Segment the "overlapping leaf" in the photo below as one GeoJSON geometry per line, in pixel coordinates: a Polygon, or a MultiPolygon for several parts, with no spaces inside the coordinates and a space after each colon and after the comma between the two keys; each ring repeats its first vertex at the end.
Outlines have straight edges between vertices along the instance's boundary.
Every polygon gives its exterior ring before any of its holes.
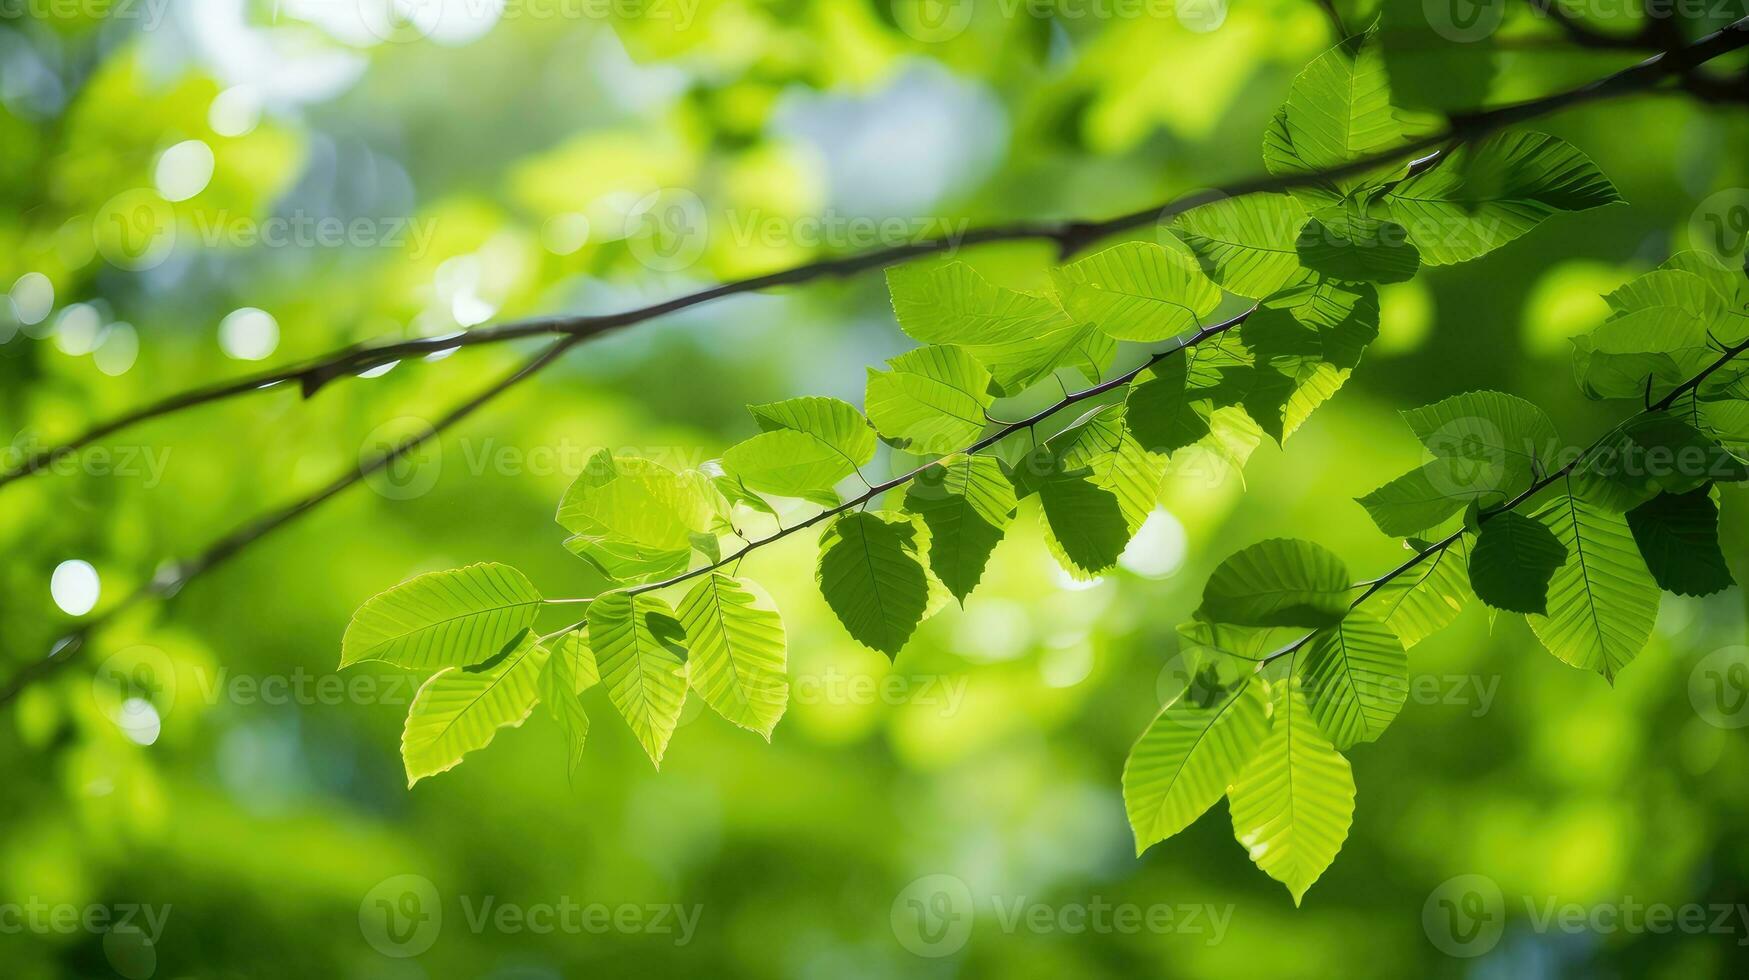
{"type": "Polygon", "coordinates": [[[995,457],[964,454],[942,460],[912,483],[905,494],[905,510],[920,517],[930,531],[929,562],[935,574],[961,604],[981,580],[989,556],[1001,539],[1016,510],[1016,494],[1012,483],[995,457]]]}
{"type": "Polygon", "coordinates": [[[850,635],[864,645],[895,658],[923,618],[929,602],[929,582],[923,563],[924,540],[918,525],[903,516],[890,520],[874,512],[849,512],[835,519],[821,536],[816,578],[824,597],[850,635]]]}
{"type": "Polygon", "coordinates": [[[1547,616],[1530,616],[1531,629],[1554,655],[1573,666],[1600,672],[1610,682],[1647,643],[1658,611],[1659,590],[1636,546],[1625,518],[1585,497],[1583,486],[1570,478],[1561,483],[1564,491],[1536,515],[1566,548],[1566,560],[1552,575],[1547,600],[1547,616]]]}
{"type": "Polygon", "coordinates": [[[1205,702],[1193,687],[1166,705],[1130,750],[1122,775],[1123,798],[1139,855],[1154,843],[1169,838],[1188,826],[1217,801],[1257,751],[1268,729],[1267,703],[1259,682],[1248,678],[1230,690],[1212,692],[1205,702]]]}
{"type": "Polygon", "coordinates": [[[685,632],[666,602],[650,594],[633,595],[622,591],[603,594],[592,601],[588,611],[588,638],[610,701],[622,716],[653,763],[659,767],[684,705],[688,683],[685,632]]]}
{"type": "Polygon", "coordinates": [[[501,727],[518,727],[532,711],[538,696],[538,681],[549,654],[532,632],[525,630],[514,647],[483,670],[449,666],[430,677],[415,695],[406,720],[402,740],[402,755],[409,788],[423,778],[449,770],[461,762],[465,754],[487,746],[501,727]]]}
{"type": "Polygon", "coordinates": [[[1065,308],[1072,316],[1095,325],[1105,334],[1117,340],[1152,342],[1164,340],[1198,327],[1219,304],[1222,292],[1191,261],[1152,243],[1132,242],[1119,245],[1058,269],[1053,273],[1065,308]]]}
{"type": "Polygon", "coordinates": [[[681,602],[677,614],[686,634],[689,657],[688,674],[692,685],[712,708],[729,721],[769,738],[788,703],[787,644],[782,620],[768,596],[753,582],[718,573],[705,574],[681,602]]]}
{"type": "Polygon", "coordinates": [[[534,621],[543,597],[520,571],[502,564],[482,563],[458,569],[420,575],[367,601],[353,616],[343,637],[340,667],[374,659],[413,669],[472,665],[488,660],[521,635],[534,621]]]}

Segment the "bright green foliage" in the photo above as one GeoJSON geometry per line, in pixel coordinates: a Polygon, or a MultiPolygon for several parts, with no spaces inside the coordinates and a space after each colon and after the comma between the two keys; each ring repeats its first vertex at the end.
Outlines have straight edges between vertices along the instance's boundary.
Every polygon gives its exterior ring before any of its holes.
{"type": "Polygon", "coordinates": [[[1396,223],[1354,216],[1328,225],[1317,217],[1308,222],[1301,234],[1296,246],[1302,266],[1318,274],[1343,281],[1389,283],[1404,282],[1414,277],[1420,265],[1420,257],[1415,245],[1409,242],[1406,229],[1396,223]]]}
{"type": "Polygon", "coordinates": [[[589,720],[579,697],[580,692],[599,682],[593,651],[589,649],[586,628],[568,632],[551,647],[552,651],[539,675],[539,696],[557,725],[567,746],[568,770],[574,772],[581,760],[589,728],[589,720]]]}
{"type": "Polygon", "coordinates": [[[453,570],[420,575],[367,601],[355,614],[342,639],[341,667],[364,661],[379,660],[414,670],[477,664],[491,658],[533,624],[542,596],[521,572],[502,564],[484,563],[453,570]]]}
{"type": "Polygon", "coordinates": [[[1306,275],[1296,247],[1308,214],[1298,199],[1287,194],[1259,194],[1223,200],[1189,210],[1174,221],[1173,229],[1195,255],[1207,275],[1223,288],[1242,296],[1258,298],[1271,294],[1306,275]]]}
{"type": "Polygon", "coordinates": [[[1321,731],[1301,691],[1290,681],[1277,685],[1271,729],[1247,767],[1234,780],[1227,792],[1235,836],[1261,870],[1287,887],[1297,906],[1305,893],[1331,863],[1347,837],[1352,820],[1356,791],[1349,763],[1321,731]]]}
{"type": "Polygon", "coordinates": [[[516,644],[499,659],[483,668],[447,667],[431,676],[414,696],[402,736],[402,756],[410,788],[421,779],[454,768],[467,753],[487,746],[500,727],[517,727],[530,715],[538,698],[538,682],[549,654],[532,632],[524,631],[516,644]]]}
{"type": "Polygon", "coordinates": [[[961,604],[980,581],[987,561],[1014,516],[1016,504],[1015,488],[995,457],[964,454],[940,461],[911,484],[905,495],[904,510],[921,518],[930,531],[929,562],[934,573],[961,604]]]}
{"type": "Polygon", "coordinates": [[[1268,729],[1267,704],[1260,681],[1248,677],[1229,690],[1202,693],[1193,686],[1163,708],[1133,747],[1124,766],[1122,779],[1123,797],[1139,855],[1154,843],[1176,835],[1211,807],[1256,753],[1268,729]]]}
{"type": "MultiPolygon", "coordinates": [[[[1285,106],[1264,135],[1264,162],[1272,174],[1293,174],[1342,166],[1404,144],[1405,134],[1392,107],[1389,84],[1380,47],[1371,33],[1350,38],[1313,60],[1292,83],[1285,106]]],[[[1335,205],[1401,170],[1401,162],[1360,174],[1325,180],[1313,186],[1292,191],[1312,212],[1335,205]]]]}
{"type": "Polygon", "coordinates": [[[1196,443],[1210,434],[1208,411],[1199,411],[1188,384],[1188,358],[1170,357],[1149,368],[1133,382],[1126,398],[1124,415],[1130,430],[1140,445],[1152,452],[1166,454],[1196,443]]]}
{"type": "Polygon", "coordinates": [[[1091,324],[1072,318],[1055,298],[1014,291],[990,284],[965,264],[956,262],[940,266],[903,265],[888,270],[888,283],[898,323],[909,336],[925,344],[949,344],[963,347],[990,371],[1001,394],[1013,394],[1051,374],[1059,366],[1076,367],[1093,380],[1102,373],[1114,349],[1111,340],[1091,324]]]}
{"type": "Polygon", "coordinates": [[[1221,292],[1191,261],[1154,243],[1133,242],[1111,248],[1056,270],[1054,275],[1065,309],[1078,320],[1090,322],[1112,338],[1127,341],[1158,342],[1199,327],[1221,302],[1221,292]]]}
{"type": "Polygon", "coordinates": [[[755,583],[716,572],[703,576],[680,603],[677,614],[690,652],[688,674],[693,688],[726,720],[763,735],[767,740],[787,706],[789,692],[787,678],[787,644],[782,620],[769,598],[755,583]]]}
{"type": "Polygon", "coordinates": [[[1427,265],[1444,265],[1473,260],[1516,239],[1556,212],[1576,212],[1621,202],[1619,194],[1585,154],[1556,137],[1530,132],[1505,132],[1453,148],[1436,165],[1395,185],[1383,199],[1393,219],[1408,229],[1427,265]]]}
{"type": "Polygon", "coordinates": [[[1125,411],[1121,405],[1091,411],[1025,459],[1017,481],[1024,493],[1038,492],[1047,533],[1047,543],[1066,569],[1082,578],[1090,578],[1112,568],[1156,503],[1167,460],[1146,450],[1125,425],[1125,411]]]}
{"type": "Polygon", "coordinates": [[[1495,507],[1528,488],[1538,477],[1555,471],[1559,439],[1552,424],[1539,408],[1514,396],[1485,391],[1462,394],[1404,414],[1404,418],[1433,459],[1421,467],[1358,499],[1382,532],[1395,536],[1414,535],[1435,527],[1476,501],[1495,507]]]}
{"type": "Polygon", "coordinates": [[[1567,549],[1543,523],[1515,512],[1502,512],[1483,522],[1470,558],[1469,571],[1471,585],[1477,597],[1493,608],[1520,613],[1546,614],[1549,583],[1555,571],[1563,565],[1567,557],[1567,549]]]}
{"type": "Polygon", "coordinates": [[[1718,526],[1719,515],[1710,488],[1703,487],[1684,493],[1664,493],[1627,512],[1626,519],[1636,543],[1655,580],[1662,589],[1681,595],[1702,596],[1719,592],[1735,584],[1720,546],[1718,526]]]}
{"type": "Polygon", "coordinates": [[[928,604],[929,583],[922,561],[926,544],[917,524],[901,516],[890,521],[877,513],[848,512],[833,521],[822,535],[816,577],[824,597],[852,637],[866,646],[894,658],[923,618],[928,604]]]}
{"type": "Polygon", "coordinates": [[[1546,647],[1560,659],[1579,668],[1598,671],[1609,681],[1643,648],[1650,636],[1658,610],[1659,590],[1636,546],[1624,516],[1596,504],[1585,495],[1583,487],[1570,478],[1563,482],[1564,491],[1537,515],[1566,549],[1566,561],[1554,572],[1549,587],[1546,616],[1530,616],[1530,626],[1546,647]]]}
{"type": "Polygon", "coordinates": [[[696,537],[718,529],[726,505],[709,477],[694,469],[679,474],[651,459],[629,456],[616,456],[604,450],[594,455],[561,500],[556,521],[572,534],[565,546],[596,567],[608,579],[622,583],[639,583],[665,578],[686,570],[696,537]]]}
{"type": "Polygon", "coordinates": [[[1404,645],[1385,623],[1359,612],[1348,615],[1340,624],[1320,631],[1298,656],[1294,671],[1313,717],[1339,750],[1357,743],[1375,741],[1403,707],[1408,695],[1408,667],[1404,645]]]}
{"type": "Polygon", "coordinates": [[[589,642],[611,703],[623,716],[653,763],[659,766],[684,704],[688,687],[686,634],[667,603],[654,595],[623,592],[605,593],[591,601],[588,612],[589,642]]]}
{"type": "Polygon", "coordinates": [[[1377,336],[1379,311],[1376,290],[1370,285],[1324,281],[1288,289],[1267,299],[1240,328],[1240,338],[1254,360],[1248,383],[1241,371],[1227,374],[1224,384],[1245,384],[1241,402],[1254,421],[1281,443],[1321,404],[1335,393],[1358,364],[1366,346],[1377,336]]]}
{"type": "Polygon", "coordinates": [[[1581,472],[1608,482],[1619,492],[1611,497],[1627,504],[1614,509],[1626,510],[1661,491],[1682,494],[1714,482],[1737,482],[1749,477],[1745,465],[1694,425],[1668,412],[1647,412],[1628,421],[1587,458],[1581,472]]]}
{"type": "Polygon", "coordinates": [[[1320,545],[1293,539],[1270,539],[1245,548],[1223,561],[1209,578],[1196,618],[1211,622],[1247,626],[1277,627],[1282,626],[1317,627],[1338,624],[1347,612],[1351,590],[1349,573],[1340,558],[1320,545]]]}
{"type": "Polygon", "coordinates": [[[954,345],[933,345],[915,349],[888,361],[891,371],[868,370],[866,404],[870,421],[887,441],[920,454],[949,454],[975,441],[988,422],[986,411],[992,402],[990,373],[968,352],[954,345]]]}
{"type": "Polygon", "coordinates": [[[763,432],[726,450],[722,463],[728,474],[750,490],[818,501],[829,507],[839,502],[832,488],[872,459],[876,446],[876,434],[858,410],[836,398],[808,397],[749,407],[763,432]]]}
{"type": "Polygon", "coordinates": [[[1407,573],[1390,581],[1358,607],[1359,611],[1368,612],[1382,619],[1406,647],[1411,647],[1451,623],[1473,597],[1465,566],[1466,543],[1461,540],[1449,547],[1434,550],[1407,573]]]}

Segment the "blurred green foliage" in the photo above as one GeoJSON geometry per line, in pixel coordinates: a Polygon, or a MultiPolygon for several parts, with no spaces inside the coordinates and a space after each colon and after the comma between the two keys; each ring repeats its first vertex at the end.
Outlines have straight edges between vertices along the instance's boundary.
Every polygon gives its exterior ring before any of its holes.
{"type": "MultiPolygon", "coordinates": [[[[1687,247],[1705,201],[1748,191],[1749,124],[1741,110],[1666,96],[1580,109],[1540,124],[1589,153],[1630,203],[1557,221],[1481,260],[1382,289],[1382,338],[1345,387],[1287,446],[1259,448],[1245,473],[1175,480],[1120,572],[1089,585],[1062,574],[1024,512],[970,603],[927,620],[895,665],[846,638],[813,586],[814,547],[803,535],[749,559],[783,611],[791,639],[792,705],[769,745],[690,702],[660,775],[593,689],[591,750],[572,775],[558,727],[542,715],[494,740],[489,759],[405,788],[396,744],[413,685],[395,670],[336,672],[342,628],[360,600],[413,574],[487,559],[516,564],[550,595],[585,594],[600,582],[560,547],[553,504],[598,446],[712,455],[756,430],[740,406],[807,393],[859,398],[866,368],[905,348],[877,275],[739,298],[597,339],[493,405],[400,471],[350,492],[164,602],[129,610],[73,668],[30,690],[0,715],[9,786],[0,803],[0,973],[12,977],[1080,976],[1723,975],[1749,937],[1741,915],[1724,932],[1549,926],[1546,907],[1749,902],[1749,745],[1712,688],[1745,640],[1742,593],[1664,601],[1653,645],[1611,687],[1544,654],[1526,629],[1474,608],[1412,653],[1414,689],[1391,738],[1352,752],[1360,800],[1346,851],[1300,909],[1249,865],[1219,813],[1135,860],[1115,780],[1132,738],[1177,683],[1177,635],[1211,567],[1242,544],[1282,534],[1318,540],[1363,574],[1401,559],[1352,500],[1420,461],[1393,412],[1477,387],[1531,398],[1577,439],[1600,432],[1620,414],[1574,392],[1566,340],[1608,314],[1599,294],[1687,247]],[[1455,875],[1484,875],[1503,896],[1504,932],[1482,957],[1447,956],[1436,912],[1455,875]],[[631,927],[557,929],[476,916],[488,896],[497,907],[634,906],[631,927]],[[970,932],[930,945],[905,916],[938,874],[961,883],[970,932]],[[1101,907],[1208,906],[1199,929],[1074,929],[1101,907]],[[159,933],[57,926],[52,910],[167,910],[159,933]],[[698,914],[692,931],[654,931],[652,905],[698,914]],[[396,932],[437,909],[435,932],[396,932]]],[[[1322,11],[1306,0],[1161,5],[954,3],[964,25],[868,0],[444,4],[436,21],[392,26],[355,3],[214,1],[195,5],[0,3],[0,336],[0,436],[29,451],[161,395],[249,370],[234,354],[285,363],[370,337],[433,336],[523,314],[612,311],[723,279],[999,220],[1110,216],[1258,170],[1258,138],[1298,69],[1334,39],[1322,11]],[[665,193],[701,210],[710,234],[667,241],[636,218],[665,193]]],[[[294,500],[529,356],[521,347],[487,347],[331,385],[310,401],[278,389],[152,423],[0,493],[0,652],[9,668],[35,661],[76,622],[79,560],[97,573],[97,612],[260,509],[294,500]]],[[[1492,101],[1542,95],[1630,64],[1635,53],[1558,48],[1559,33],[1510,4],[1479,89],[1492,101]]],[[[957,255],[1003,286],[1041,286],[1051,256],[1043,244],[970,248],[957,255]]],[[[1741,498],[1725,501],[1725,554],[1743,580],[1749,541],[1741,498]]],[[[1350,27],[1373,11],[1338,3],[1350,27]]]]}

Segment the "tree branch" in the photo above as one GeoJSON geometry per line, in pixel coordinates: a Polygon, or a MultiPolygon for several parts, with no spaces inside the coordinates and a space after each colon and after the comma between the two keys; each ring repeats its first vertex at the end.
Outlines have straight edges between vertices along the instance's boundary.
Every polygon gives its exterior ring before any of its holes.
{"type": "Polygon", "coordinates": [[[1053,241],[1064,259],[1102,238],[1167,219],[1213,201],[1253,193],[1286,191],[1352,175],[1450,143],[1477,139],[1505,126],[1589,102],[1652,89],[1665,80],[1685,77],[1697,65],[1749,44],[1749,17],[1692,44],[1656,55],[1629,68],[1575,89],[1527,102],[1451,115],[1446,130],[1338,167],[1311,173],[1257,176],[1100,221],[1023,222],[977,229],[960,238],[935,238],[807,264],[764,275],[735,280],[658,303],[607,315],[541,317],[439,337],[383,343],[354,345],[302,363],[184,392],[99,424],[60,445],[36,451],[0,475],[0,487],[40,471],[100,439],[140,423],[226,399],[296,383],[306,399],[336,379],[401,360],[538,336],[555,336],[583,340],[729,296],[834,277],[842,277],[963,246],[1028,240],[1053,241]]]}
{"type": "MultiPolygon", "coordinates": [[[[1513,510],[1550,486],[1565,479],[1622,426],[1618,425],[1593,442],[1561,468],[1537,481],[1498,508],[1478,514],[1478,523],[1484,523],[1496,515],[1513,510]]],[[[1622,425],[1644,415],[1666,410],[1685,394],[1695,390],[1710,376],[1749,348],[1749,339],[1726,349],[1720,357],[1658,401],[1625,420],[1622,425]]],[[[1459,528],[1382,576],[1367,582],[1364,591],[1351,602],[1350,609],[1355,609],[1392,581],[1411,570],[1431,556],[1442,553],[1462,537],[1465,529],[1459,528]]],[[[1322,631],[1315,630],[1257,661],[1257,670],[1285,656],[1290,656],[1322,631]]]]}
{"type": "MultiPolygon", "coordinates": [[[[456,408],[426,430],[340,476],[315,493],[235,528],[188,561],[168,565],[153,580],[54,643],[48,656],[19,667],[0,688],[0,707],[12,701],[29,685],[73,663],[93,635],[119,613],[147,599],[170,596],[193,579],[219,565],[436,436],[559,359],[569,349],[593,336],[728,295],[859,271],[891,262],[943,251],[956,244],[980,244],[1006,240],[1047,239],[1072,252],[1097,239],[1234,195],[1289,189],[1368,170],[1381,163],[1421,153],[1449,142],[1473,139],[1504,126],[1585,103],[1650,89],[1715,57],[1749,45],[1748,16],[1684,48],[1659,54],[1627,69],[1572,90],[1500,108],[1453,116],[1446,132],[1419,139],[1395,150],[1318,173],[1249,179],[1184,197],[1158,209],[1148,209],[1098,222],[1015,225],[974,231],[958,243],[934,240],[801,266],[784,272],[731,282],[652,306],[603,317],[548,318],[477,331],[459,337],[350,349],[298,372],[285,374],[277,382],[297,379],[312,391],[304,376],[331,379],[347,372],[334,364],[373,366],[400,358],[410,345],[428,345],[423,353],[540,334],[562,335],[551,347],[456,408]]],[[[130,421],[110,425],[106,432],[181,409],[161,407],[175,401],[185,408],[227,397],[207,388],[137,411],[130,421]]],[[[91,437],[38,455],[56,459],[101,436],[91,437]]],[[[238,381],[222,387],[238,394],[270,383],[258,375],[251,386],[238,381]]],[[[0,476],[0,485],[42,468],[46,461],[0,476]]],[[[1094,387],[1106,390],[1124,382],[1121,377],[1094,387]]],[[[1417,559],[1380,581],[1384,582],[1412,567],[1417,559]]]]}

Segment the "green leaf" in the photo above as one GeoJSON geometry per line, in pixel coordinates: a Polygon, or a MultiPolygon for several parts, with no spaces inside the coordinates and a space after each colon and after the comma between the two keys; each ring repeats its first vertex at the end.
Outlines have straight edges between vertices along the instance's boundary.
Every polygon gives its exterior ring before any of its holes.
{"type": "Polygon", "coordinates": [[[1446,265],[1475,259],[1518,238],[1554,213],[1582,211],[1621,202],[1619,194],[1585,154],[1554,136],[1513,130],[1454,147],[1435,165],[1396,184],[1383,199],[1393,220],[1406,227],[1427,265],[1446,265]]]}
{"type": "Polygon", "coordinates": [[[868,422],[856,408],[839,399],[821,396],[806,396],[748,407],[763,432],[792,431],[806,433],[840,454],[852,470],[871,461],[877,446],[876,437],[868,422]]]}
{"type": "Polygon", "coordinates": [[[1687,272],[1701,278],[1721,298],[1725,310],[1733,313],[1740,318],[1749,315],[1749,277],[1741,266],[1729,267],[1713,253],[1696,250],[1686,250],[1670,257],[1659,267],[1687,272]]]}
{"type": "Polygon", "coordinates": [[[893,370],[884,372],[869,368],[865,400],[869,416],[876,429],[888,440],[918,454],[949,454],[975,442],[989,420],[985,412],[994,399],[989,393],[991,375],[971,354],[956,346],[940,345],[917,348],[887,362],[893,370]]]}
{"type": "Polygon", "coordinates": [[[1554,656],[1576,667],[1600,672],[1610,682],[1648,642],[1658,611],[1659,590],[1635,544],[1624,517],[1586,498],[1570,476],[1565,482],[1566,491],[1536,516],[1567,549],[1567,559],[1551,578],[1546,616],[1531,615],[1529,621],[1533,631],[1554,656]]]}
{"type": "Polygon", "coordinates": [[[1091,578],[1113,567],[1158,500],[1166,459],[1145,450],[1128,429],[1123,406],[1106,406],[1089,412],[1027,459],[1021,478],[1027,492],[1039,492],[1049,547],[1065,568],[1079,577],[1091,578]]]}
{"type": "Polygon", "coordinates": [[[961,604],[981,580],[988,558],[1002,538],[1016,510],[1016,491],[997,459],[988,456],[962,455],[939,461],[912,482],[905,495],[904,509],[921,518],[930,531],[929,567],[961,604]]]}
{"type": "Polygon", "coordinates": [[[542,596],[521,572],[504,564],[486,563],[420,575],[368,600],[356,612],[343,635],[340,667],[374,659],[413,669],[473,665],[495,656],[534,622],[542,596]]]}
{"type": "Polygon", "coordinates": [[[1356,791],[1350,765],[1319,728],[1301,692],[1288,681],[1275,702],[1271,729],[1253,758],[1227,791],[1235,836],[1258,868],[1287,887],[1297,906],[1308,889],[1336,857],[1350,830],[1356,791]]]}
{"type": "Polygon", "coordinates": [[[1358,609],[1383,619],[1406,647],[1411,647],[1454,621],[1473,594],[1469,588],[1465,565],[1463,539],[1422,560],[1413,568],[1384,585],[1358,609]]]}
{"type": "Polygon", "coordinates": [[[1073,318],[1052,298],[1005,289],[987,282],[966,264],[955,262],[937,266],[905,265],[886,270],[896,317],[905,333],[924,344],[949,344],[963,347],[991,372],[1002,395],[1013,395],[1054,372],[1059,366],[1074,366],[1096,382],[1115,351],[1115,344],[1090,324],[1073,318]]]}
{"type": "Polygon", "coordinates": [[[1125,402],[1124,419],[1139,445],[1156,454],[1167,454],[1196,443],[1210,434],[1209,414],[1205,411],[1199,412],[1192,402],[1193,395],[1188,386],[1189,354],[1179,353],[1164,358],[1142,373],[1130,386],[1125,402]]]}
{"type": "Polygon", "coordinates": [[[1407,656],[1402,642],[1383,622],[1366,614],[1355,611],[1336,626],[1320,631],[1296,658],[1296,672],[1313,717],[1339,750],[1357,743],[1375,741],[1402,709],[1408,694],[1407,656]]]}
{"type": "Polygon", "coordinates": [[[1699,596],[1714,594],[1735,584],[1720,547],[1718,528],[1718,509],[1711,497],[1710,488],[1702,487],[1686,493],[1664,493],[1628,512],[1626,519],[1639,550],[1657,584],[1663,589],[1680,595],[1699,596]]]}
{"type": "Polygon", "coordinates": [[[1257,298],[1272,294],[1290,282],[1305,278],[1306,272],[1301,265],[1296,243],[1307,218],[1305,207],[1290,195],[1258,193],[1232,198],[1197,207],[1175,218],[1173,229],[1197,258],[1206,274],[1220,286],[1242,296],[1257,298]]]}
{"type": "Polygon", "coordinates": [[[1242,401],[1252,418],[1280,444],[1341,387],[1359,362],[1367,345],[1378,335],[1379,311],[1376,289],[1369,284],[1347,284],[1323,281],[1289,288],[1265,301],[1239,328],[1240,340],[1252,355],[1254,368],[1242,401]]]}
{"type": "Polygon", "coordinates": [[[905,519],[890,522],[875,513],[849,512],[834,520],[820,537],[820,553],[816,577],[824,597],[854,640],[895,658],[922,619],[928,604],[929,582],[921,560],[921,546],[917,526],[905,519]]]}
{"type": "Polygon", "coordinates": [[[1344,227],[1328,225],[1316,217],[1307,223],[1296,242],[1301,263],[1308,269],[1330,278],[1352,282],[1398,283],[1412,279],[1419,268],[1420,256],[1415,246],[1408,241],[1406,229],[1396,223],[1361,217],[1355,217],[1343,222],[1344,227]]]}
{"type": "Polygon", "coordinates": [[[1712,322],[1724,315],[1724,298],[1701,276],[1686,270],[1671,268],[1660,268],[1635,278],[1604,297],[1606,304],[1611,308],[1611,319],[1646,310],[1671,309],[1690,319],[1712,322]]]}
{"type": "Polygon", "coordinates": [[[1625,510],[1661,492],[1683,494],[1714,482],[1737,482],[1749,477],[1749,469],[1694,425],[1668,412],[1642,413],[1622,424],[1613,436],[1587,455],[1577,471],[1589,477],[1601,478],[1624,492],[1619,499],[1627,504],[1612,509],[1625,510]]]}
{"type": "Polygon", "coordinates": [[[1258,682],[1249,678],[1230,690],[1216,693],[1209,701],[1200,701],[1193,687],[1165,706],[1132,748],[1124,766],[1122,781],[1124,801],[1139,857],[1150,845],[1179,833],[1213,805],[1257,751],[1267,731],[1266,703],[1258,682]]]}
{"type": "Polygon", "coordinates": [[[1314,543],[1293,539],[1269,539],[1242,549],[1222,562],[1208,580],[1196,617],[1209,622],[1251,626],[1282,626],[1319,627],[1340,623],[1349,610],[1350,577],[1345,565],[1334,553],[1314,543]]]}
{"type": "Polygon", "coordinates": [[[410,788],[423,778],[449,770],[461,762],[465,754],[489,745],[499,727],[518,727],[532,711],[537,698],[537,682],[548,656],[535,634],[525,629],[514,647],[506,655],[486,669],[475,671],[451,665],[431,676],[416,693],[405,724],[402,740],[402,756],[410,788]]]}
{"type": "Polygon", "coordinates": [[[761,433],[731,447],[724,453],[723,464],[729,473],[750,489],[782,496],[828,501],[828,506],[837,504],[832,487],[856,471],[854,467],[841,451],[808,434],[794,430],[781,429],[761,433]]]}
{"type": "Polygon", "coordinates": [[[1127,242],[1055,270],[1054,276],[1066,310],[1079,320],[1090,322],[1115,340],[1158,342],[1199,327],[1221,302],[1221,292],[1192,262],[1153,243],[1127,242]]]}
{"type": "MultiPolygon", "coordinates": [[[[1390,105],[1390,81],[1380,47],[1371,33],[1350,37],[1311,61],[1289,87],[1281,123],[1291,157],[1265,141],[1265,163],[1272,173],[1292,173],[1296,170],[1327,170],[1405,144],[1403,129],[1390,105]]],[[[1332,182],[1340,197],[1378,182],[1376,175],[1354,175],[1332,182]]]]}
{"type": "Polygon", "coordinates": [[[678,474],[653,460],[634,456],[616,456],[605,449],[594,454],[562,499],[555,519],[572,534],[564,545],[594,566],[606,577],[618,583],[639,583],[661,579],[684,571],[689,564],[695,535],[711,533],[723,525],[726,504],[710,477],[694,469],[678,474]]]}
{"type": "Polygon", "coordinates": [[[706,702],[728,721],[763,735],[769,742],[773,728],[784,713],[788,701],[787,646],[782,620],[768,596],[750,580],[732,578],[720,572],[705,575],[680,604],[677,615],[686,633],[690,655],[688,671],[692,685],[706,702]]]}
{"type": "Polygon", "coordinates": [[[589,721],[578,694],[599,681],[593,654],[588,648],[586,628],[567,632],[555,645],[539,676],[539,697],[559,727],[567,745],[569,771],[574,772],[581,760],[589,728],[589,721]]]}
{"type": "Polygon", "coordinates": [[[1474,593],[1491,607],[1510,612],[1546,614],[1550,579],[1567,558],[1567,549],[1542,522],[1514,512],[1504,510],[1481,523],[1480,535],[1470,557],[1469,576],[1474,593]]]}
{"type": "Polygon", "coordinates": [[[1359,499],[1382,532],[1395,536],[1409,536],[1433,528],[1474,501],[1497,505],[1529,487],[1536,479],[1558,468],[1559,436],[1542,410],[1522,399],[1490,390],[1455,395],[1432,405],[1402,413],[1404,418],[1434,460],[1359,499]]]}
{"type": "Polygon", "coordinates": [[[1588,335],[1574,338],[1576,379],[1587,396],[1596,399],[1662,397],[1710,365],[1719,356],[1708,337],[1709,324],[1676,307],[1647,307],[1607,320],[1588,335]]]}
{"type": "Polygon", "coordinates": [[[650,594],[633,595],[622,591],[598,595],[588,606],[589,641],[610,701],[623,716],[646,753],[658,768],[684,705],[688,683],[685,632],[666,602],[650,594]]]}

